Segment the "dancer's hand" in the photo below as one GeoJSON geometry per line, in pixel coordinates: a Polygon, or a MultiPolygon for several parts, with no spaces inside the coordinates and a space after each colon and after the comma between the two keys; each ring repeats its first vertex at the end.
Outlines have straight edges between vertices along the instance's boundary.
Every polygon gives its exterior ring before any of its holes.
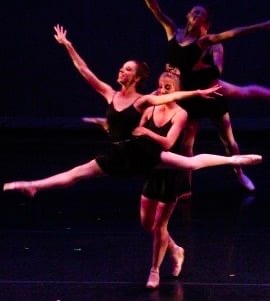
{"type": "Polygon", "coordinates": [[[217,96],[222,96],[222,94],[218,92],[217,92],[222,86],[217,84],[212,87],[205,89],[200,90],[198,91],[200,96],[207,99],[214,99],[216,95],[217,96]]]}
{"type": "Polygon", "coordinates": [[[54,29],[56,33],[54,36],[56,40],[59,44],[67,45],[67,44],[71,42],[66,38],[67,30],[63,28],[65,27],[59,25],[58,23],[55,27],[54,25],[54,29]]]}
{"type": "Polygon", "coordinates": [[[132,133],[134,136],[138,136],[147,135],[147,133],[148,129],[142,126],[139,126],[135,128],[132,133]]]}
{"type": "Polygon", "coordinates": [[[239,155],[235,155],[231,156],[232,164],[236,166],[247,165],[256,165],[262,162],[262,156],[257,154],[246,154],[246,155],[241,154],[239,155]]]}

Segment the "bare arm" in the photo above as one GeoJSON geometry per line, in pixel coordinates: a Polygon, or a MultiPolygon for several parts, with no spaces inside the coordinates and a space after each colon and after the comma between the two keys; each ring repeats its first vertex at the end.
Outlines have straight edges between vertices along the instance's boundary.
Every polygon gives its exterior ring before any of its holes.
{"type": "Polygon", "coordinates": [[[223,72],[224,58],[224,50],[222,44],[217,44],[212,46],[212,52],[214,65],[217,66],[218,69],[220,74],[223,72]]]}
{"type": "Polygon", "coordinates": [[[177,27],[174,21],[165,14],[164,14],[159,5],[157,0],[145,0],[145,2],[147,6],[153,14],[154,16],[164,29],[166,33],[167,39],[170,40],[174,35],[177,29],[177,27]]]}
{"type": "Polygon", "coordinates": [[[227,40],[242,35],[255,32],[259,30],[269,30],[270,28],[270,20],[267,21],[251,25],[238,27],[216,34],[208,34],[200,38],[198,42],[199,44],[202,48],[207,47],[210,45],[219,43],[225,40],[227,40]]]}
{"type": "Polygon", "coordinates": [[[184,110],[180,109],[179,109],[178,113],[175,115],[172,121],[172,125],[166,136],[162,136],[154,132],[147,128],[143,127],[143,123],[133,131],[134,136],[139,136],[143,135],[148,137],[154,140],[162,146],[164,150],[168,150],[172,148],[180,134],[184,128],[186,124],[187,118],[187,114],[184,110]]]}
{"type": "Polygon", "coordinates": [[[158,95],[150,94],[142,96],[141,98],[137,100],[137,106],[146,106],[147,104],[152,106],[164,104],[169,103],[175,101],[177,102],[183,100],[193,97],[198,96],[204,98],[209,99],[213,98],[213,94],[220,94],[216,91],[222,88],[218,85],[216,85],[212,87],[207,89],[188,91],[178,91],[167,94],[162,95],[158,95]]]}
{"type": "Polygon", "coordinates": [[[93,88],[99,93],[103,96],[104,96],[107,101],[111,100],[114,93],[115,92],[110,85],[107,84],[100,80],[89,68],[85,62],[80,56],[75,49],[72,44],[66,37],[67,31],[62,27],[64,26],[57,25],[55,26],[54,27],[55,33],[54,37],[58,43],[64,45],[74,65],[80,73],[93,88]]]}
{"type": "Polygon", "coordinates": [[[154,107],[155,106],[151,106],[146,109],[144,111],[142,115],[139,123],[139,127],[143,127],[147,121],[150,117],[153,111],[154,107]]]}

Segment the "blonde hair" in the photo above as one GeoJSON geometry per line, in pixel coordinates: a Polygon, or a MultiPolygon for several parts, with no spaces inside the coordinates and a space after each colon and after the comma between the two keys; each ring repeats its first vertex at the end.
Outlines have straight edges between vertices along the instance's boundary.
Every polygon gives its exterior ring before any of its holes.
{"type": "Polygon", "coordinates": [[[178,68],[172,67],[168,65],[166,65],[166,69],[162,74],[161,72],[160,78],[165,77],[166,77],[170,79],[174,82],[174,84],[177,90],[179,90],[181,89],[180,72],[178,68]]]}

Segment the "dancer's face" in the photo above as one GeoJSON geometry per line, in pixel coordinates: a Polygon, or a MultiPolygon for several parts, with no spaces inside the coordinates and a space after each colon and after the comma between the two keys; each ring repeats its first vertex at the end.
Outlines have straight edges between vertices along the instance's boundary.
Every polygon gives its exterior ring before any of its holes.
{"type": "Polygon", "coordinates": [[[204,7],[200,6],[194,6],[189,12],[187,15],[187,22],[189,27],[193,28],[208,27],[208,13],[206,9],[204,7]]]}
{"type": "Polygon", "coordinates": [[[158,94],[161,95],[168,94],[176,91],[179,90],[179,80],[175,77],[173,77],[165,75],[161,75],[159,79],[158,88],[158,94]]]}
{"type": "Polygon", "coordinates": [[[120,69],[118,75],[117,82],[122,85],[125,86],[131,86],[132,84],[136,84],[139,80],[140,79],[137,75],[137,71],[138,67],[135,61],[126,61],[120,69]]]}

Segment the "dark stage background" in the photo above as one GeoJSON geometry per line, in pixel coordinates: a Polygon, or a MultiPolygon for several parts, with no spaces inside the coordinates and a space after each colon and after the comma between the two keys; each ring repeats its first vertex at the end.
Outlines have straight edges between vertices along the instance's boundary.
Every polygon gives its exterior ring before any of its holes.
{"type": "MultiPolygon", "coordinates": [[[[55,41],[53,35],[53,26],[58,23],[63,24],[68,30],[68,36],[78,51],[97,75],[117,87],[115,80],[118,69],[125,60],[132,58],[140,58],[146,60],[150,65],[152,72],[147,91],[151,91],[154,87],[157,78],[164,65],[166,49],[166,40],[164,31],[146,7],[143,0],[89,1],[85,0],[71,1],[19,1],[11,0],[1,5],[1,92],[1,118],[3,127],[24,126],[34,127],[59,125],[60,120],[63,125],[74,127],[81,116],[103,115],[105,107],[101,97],[88,86],[73,66],[64,48],[55,41]]],[[[260,32],[225,42],[225,60],[224,79],[240,85],[256,83],[270,87],[269,76],[269,32],[260,32]]],[[[230,2],[223,0],[202,1],[209,9],[212,16],[212,31],[216,32],[240,25],[255,23],[269,18],[269,1],[241,0],[230,2]]],[[[232,114],[233,118],[244,117],[243,124],[251,118],[256,118],[256,123],[268,118],[269,104],[262,101],[243,103],[235,101],[231,103],[232,114]]],[[[186,12],[198,1],[160,0],[161,7],[180,24],[184,25],[186,12]]]]}
{"type": "MultiPolygon", "coordinates": [[[[78,51],[97,75],[117,88],[116,79],[118,69],[125,60],[132,58],[141,58],[149,63],[152,73],[146,90],[150,92],[155,86],[156,80],[165,63],[166,45],[165,34],[142,0],[96,1],[98,0],[56,1],[19,1],[11,0],[2,3],[0,12],[1,60],[1,87],[0,91],[1,103],[0,125],[2,145],[1,181],[34,178],[54,173],[86,161],[106,143],[106,137],[95,127],[83,123],[80,117],[104,115],[105,103],[99,95],[91,89],[75,69],[64,48],[55,41],[53,27],[57,23],[62,24],[67,28],[69,37],[78,51]]],[[[141,179],[130,180],[99,179],[88,182],[83,182],[70,189],[41,194],[35,202],[29,201],[18,195],[1,193],[2,203],[1,221],[3,225],[20,225],[50,223],[85,222],[93,212],[96,219],[102,214],[117,217],[129,212],[137,216],[137,202],[129,203],[130,199],[138,200],[141,184],[141,179]],[[117,205],[109,201],[114,198],[117,205]]],[[[241,85],[255,83],[270,87],[269,69],[270,32],[260,32],[225,42],[225,59],[224,80],[241,85]]],[[[244,102],[236,100],[230,102],[232,119],[242,152],[265,152],[260,149],[259,137],[262,137],[265,149],[269,136],[269,116],[270,102],[255,100],[244,102]],[[259,130],[262,136],[256,135],[259,130]]],[[[246,1],[209,0],[203,2],[209,9],[213,19],[212,31],[217,32],[241,25],[263,21],[269,18],[269,1],[256,0],[246,1]]],[[[184,25],[186,12],[198,1],[160,0],[160,4],[169,15],[184,25]]],[[[205,120],[205,131],[196,147],[197,152],[225,153],[215,133],[205,120]]],[[[215,190],[228,190],[238,187],[235,182],[225,181],[227,173],[219,170],[218,175],[222,175],[221,182],[214,184],[215,190]]],[[[213,189],[209,182],[217,178],[213,172],[203,189],[213,189]]],[[[229,177],[233,176],[230,169],[229,177]]]]}
{"type": "MultiPolygon", "coordinates": [[[[169,279],[170,261],[166,257],[161,270],[161,289],[149,294],[143,290],[151,263],[151,239],[141,228],[139,216],[139,198],[144,178],[106,178],[81,181],[72,187],[41,192],[32,200],[19,193],[0,191],[0,300],[28,301],[35,300],[148,301],[183,300],[220,301],[265,301],[270,299],[269,282],[270,226],[269,217],[270,191],[269,180],[270,158],[269,152],[270,124],[269,118],[270,102],[256,99],[244,102],[237,100],[230,102],[234,131],[242,153],[261,153],[264,159],[262,164],[245,168],[245,172],[255,183],[257,190],[253,193],[246,192],[239,184],[232,168],[227,166],[195,171],[193,178],[193,198],[186,202],[179,202],[170,221],[170,233],[185,249],[185,262],[179,279],[169,279]]],[[[107,137],[98,127],[81,122],[81,117],[104,115],[105,103],[99,95],[91,89],[74,67],[64,48],[55,41],[53,27],[56,23],[63,24],[68,30],[68,35],[78,51],[97,75],[117,88],[116,77],[119,68],[126,59],[141,58],[149,63],[152,73],[146,91],[152,91],[165,62],[166,46],[165,34],[142,0],[116,0],[112,1],[84,0],[35,0],[8,0],[1,2],[0,15],[0,77],[1,112],[0,117],[0,188],[4,182],[44,177],[86,162],[107,145],[107,137]]],[[[256,83],[270,87],[270,42],[270,31],[251,34],[224,43],[225,53],[224,80],[242,85],[256,83]]],[[[201,2],[209,7],[213,22],[212,31],[217,32],[236,26],[263,21],[269,18],[270,0],[208,0],[201,2]]],[[[225,154],[224,149],[213,126],[205,120],[195,145],[195,153],[225,154]]],[[[182,0],[160,0],[160,4],[170,16],[184,25],[186,12],[198,1],[182,0]]]]}

